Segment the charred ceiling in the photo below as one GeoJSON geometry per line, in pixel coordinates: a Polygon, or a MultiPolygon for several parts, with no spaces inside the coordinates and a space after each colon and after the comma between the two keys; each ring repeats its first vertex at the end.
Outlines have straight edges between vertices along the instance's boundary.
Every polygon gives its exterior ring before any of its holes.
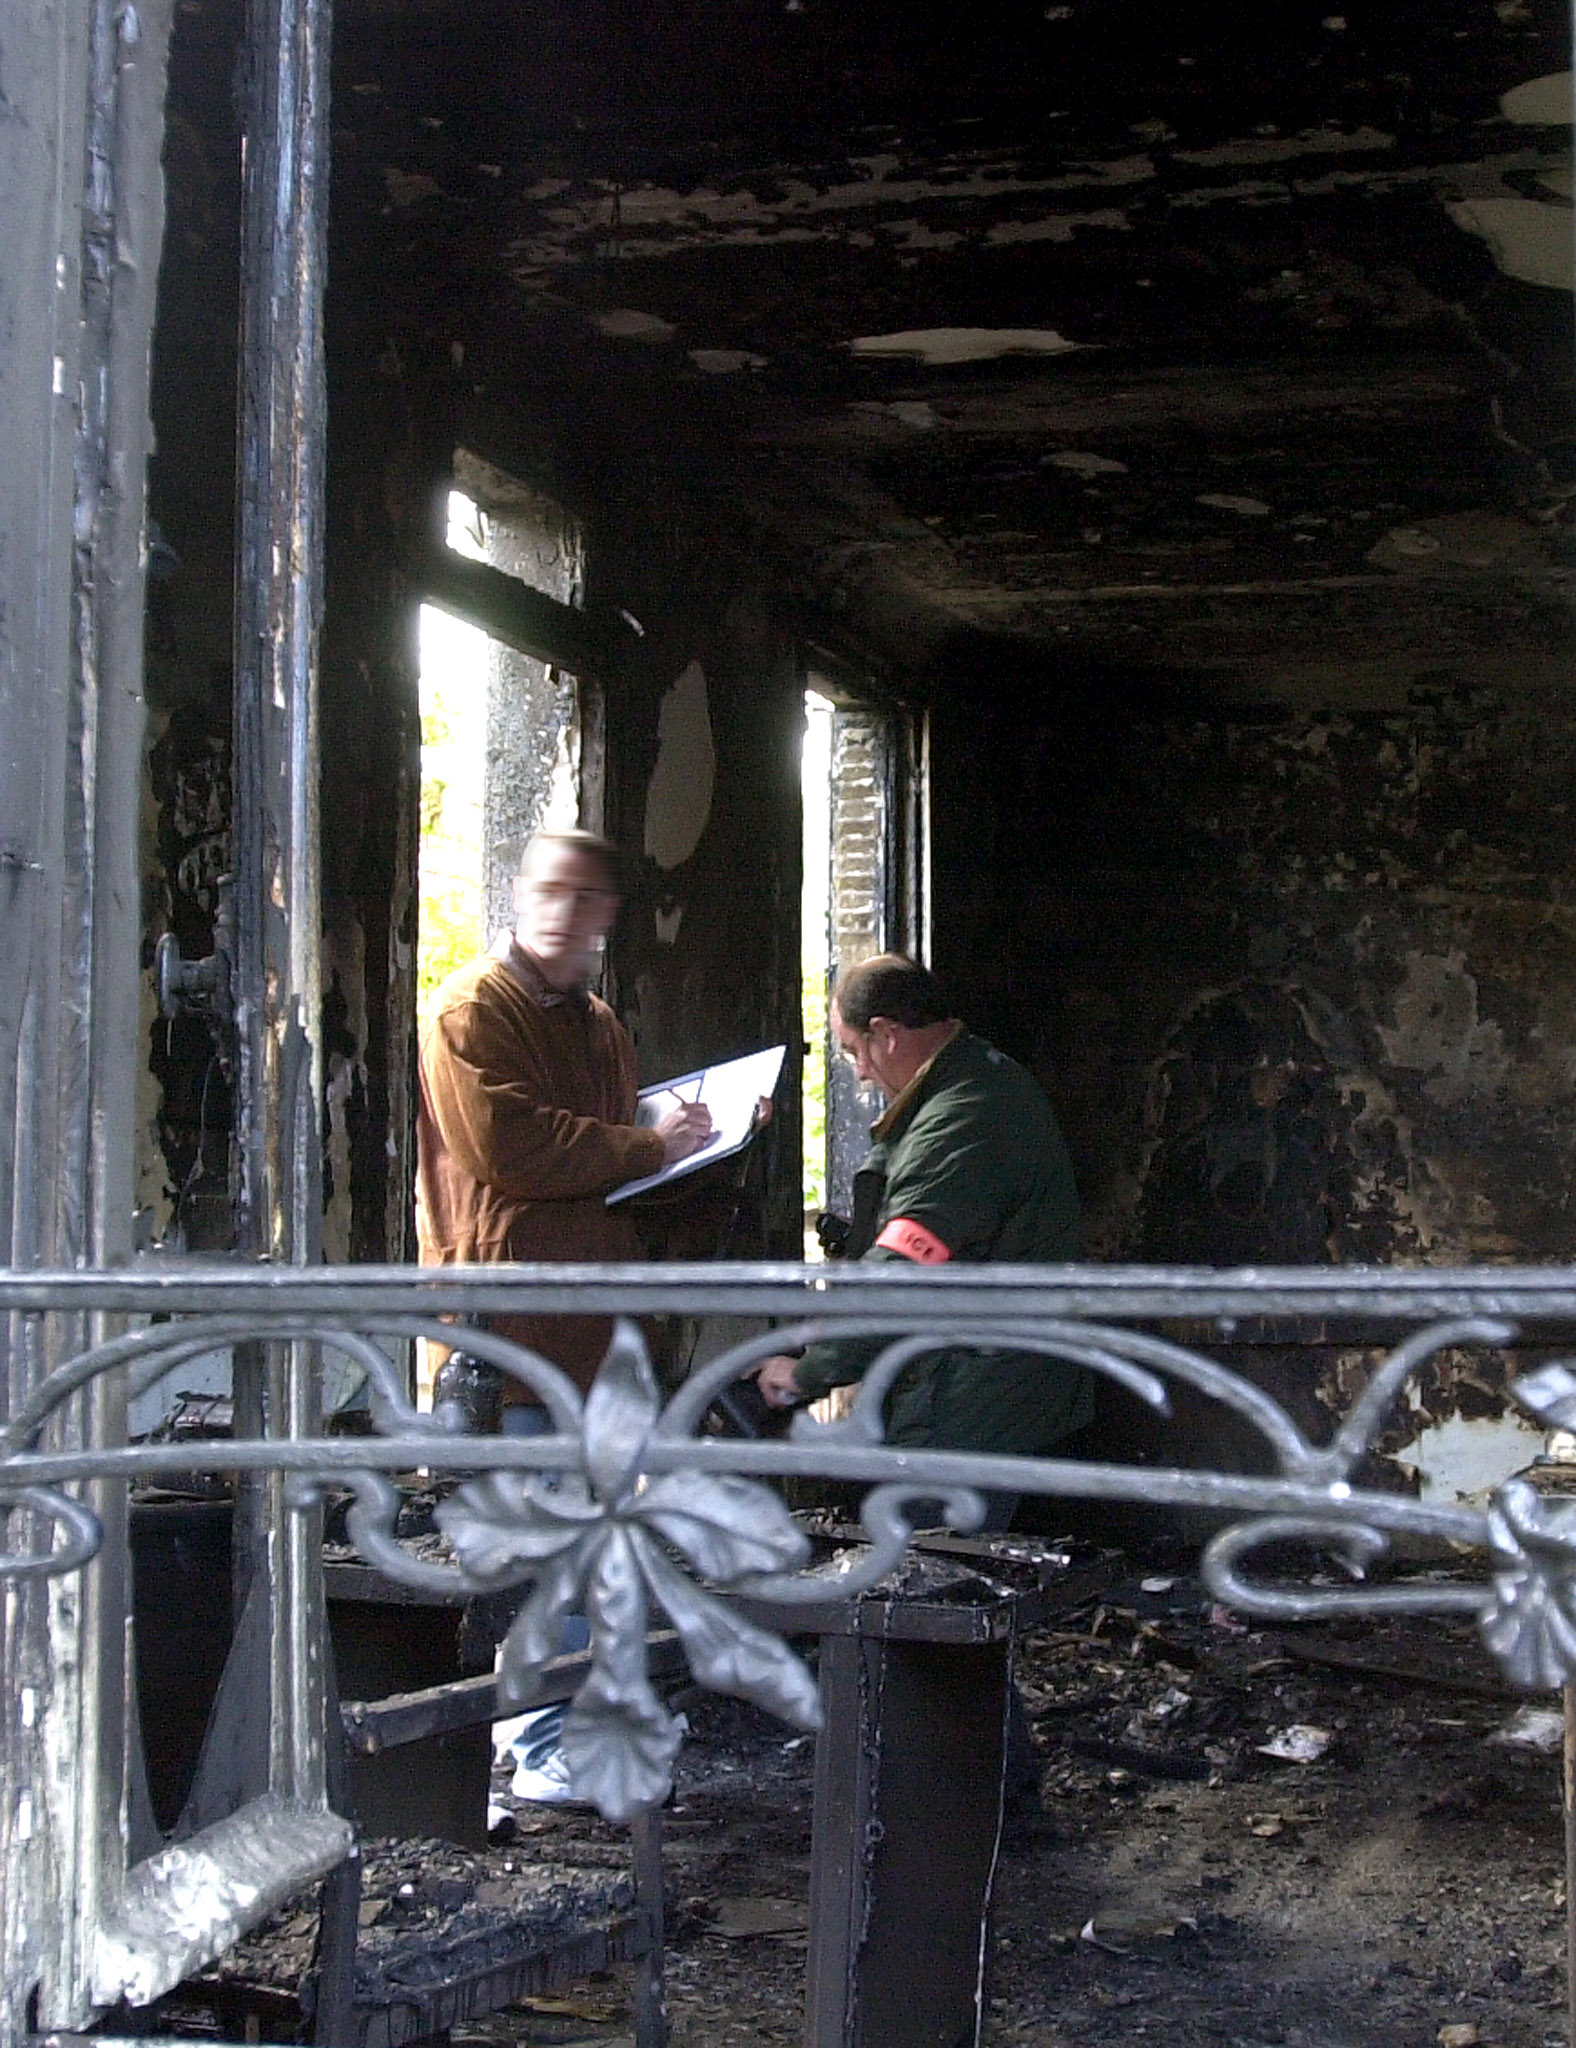
{"type": "MultiPolygon", "coordinates": [[[[1566,66],[1564,14],[1549,0],[1452,0],[1444,6],[998,6],[774,4],[461,8],[351,3],[336,22],[334,291],[442,371],[456,420],[509,408],[518,442],[569,496],[597,505],[655,475],[795,594],[824,638],[899,674],[973,668],[981,639],[1048,675],[1112,668],[1243,695],[1385,698],[1418,666],[1495,664],[1533,683],[1559,672],[1570,486],[1568,93],[1545,81],[1566,66]]],[[[219,26],[192,0],[191,34],[219,26]]]]}

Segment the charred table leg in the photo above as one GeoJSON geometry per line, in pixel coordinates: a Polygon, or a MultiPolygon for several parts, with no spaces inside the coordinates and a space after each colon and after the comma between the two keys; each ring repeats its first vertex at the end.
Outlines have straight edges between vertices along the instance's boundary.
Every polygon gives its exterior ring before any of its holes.
{"type": "MultiPolygon", "coordinates": [[[[311,2040],[321,2048],[345,2048],[353,2039],[354,1968],[362,1893],[362,1855],[359,1834],[348,1856],[324,1879],[315,1954],[310,1979],[313,1996],[311,2040]]],[[[325,1737],[326,1775],[329,1800],[335,1811],[354,1822],[349,1768],[332,1647],[325,1643],[325,1683],[328,1725],[325,1737]]]]}
{"type": "Polygon", "coordinates": [[[651,1808],[638,1815],[631,1823],[636,1901],[646,1917],[649,1946],[635,1967],[634,2002],[635,2048],[666,2048],[669,2034],[665,1987],[664,1910],[661,1809],[651,1808]]]}
{"type": "Polygon", "coordinates": [[[817,1754],[805,2048],[970,2048],[979,2039],[990,1901],[1001,1828],[1010,1643],[967,1644],[823,1637],[821,1671],[826,1719],[817,1754]]]}

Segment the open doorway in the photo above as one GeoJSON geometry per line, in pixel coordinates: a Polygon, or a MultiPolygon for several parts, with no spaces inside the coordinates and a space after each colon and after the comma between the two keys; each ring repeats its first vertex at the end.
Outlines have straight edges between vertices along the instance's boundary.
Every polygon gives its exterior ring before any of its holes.
{"type": "Polygon", "coordinates": [[[840,970],[883,950],[903,950],[922,960],[928,956],[925,822],[927,773],[925,721],[916,714],[856,701],[823,676],[811,674],[806,694],[802,784],[804,831],[802,917],[804,1084],[806,1257],[821,1256],[814,1227],[819,1213],[850,1214],[853,1175],[868,1146],[868,1128],[882,1107],[876,1091],[860,1087],[830,1041],[829,993],[840,970]]]}
{"type": "MultiPolygon", "coordinates": [[[[479,952],[483,947],[484,807],[488,678],[494,645],[479,628],[429,603],[420,610],[420,674],[421,772],[418,868],[417,1005],[423,1011],[445,977],[479,952]]],[[[483,513],[463,492],[450,491],[446,544],[469,559],[486,560],[483,513]]]]}
{"type": "MultiPolygon", "coordinates": [[[[524,843],[537,829],[599,825],[595,763],[587,757],[587,694],[576,676],[491,636],[444,603],[428,601],[420,613],[420,697],[422,752],[418,865],[417,1001],[423,1008],[448,973],[476,956],[510,920],[513,878],[524,843]]],[[[555,504],[462,451],[456,458],[456,487],[449,492],[445,542],[453,552],[498,570],[567,605],[578,601],[583,578],[579,534],[555,504]]]]}
{"type": "MultiPolygon", "coordinates": [[[[525,843],[539,829],[600,826],[598,748],[587,744],[589,692],[573,674],[488,634],[446,599],[422,603],[419,617],[421,753],[417,866],[416,1003],[418,1022],[427,1015],[447,977],[478,957],[513,920],[512,884],[525,843]]],[[[581,595],[582,565],[578,531],[553,503],[461,451],[447,502],[446,547],[568,605],[581,595]]],[[[418,1404],[430,1405],[432,1364],[428,1345],[419,1344],[414,1365],[418,1404]]]]}

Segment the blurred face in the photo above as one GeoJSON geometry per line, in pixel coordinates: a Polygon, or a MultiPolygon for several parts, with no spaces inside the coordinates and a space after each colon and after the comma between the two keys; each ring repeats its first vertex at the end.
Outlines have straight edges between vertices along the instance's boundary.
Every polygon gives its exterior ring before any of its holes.
{"type": "Polygon", "coordinates": [[[514,880],[515,936],[554,987],[567,988],[585,978],[595,960],[598,946],[616,918],[620,900],[600,859],[580,849],[548,841],[531,851],[526,867],[514,880]]]}
{"type": "Polygon", "coordinates": [[[852,1067],[860,1084],[878,1086],[889,1098],[899,1093],[910,1076],[904,1072],[897,1032],[890,1020],[879,1017],[873,1018],[868,1029],[861,1031],[847,1024],[834,996],[831,1007],[832,1033],[841,1055],[852,1067]]]}

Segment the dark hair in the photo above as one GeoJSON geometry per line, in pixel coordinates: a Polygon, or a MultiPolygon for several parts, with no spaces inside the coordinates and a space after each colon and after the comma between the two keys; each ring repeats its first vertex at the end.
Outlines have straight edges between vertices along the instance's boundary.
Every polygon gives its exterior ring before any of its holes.
{"type": "Polygon", "coordinates": [[[562,846],[598,862],[602,868],[609,889],[620,896],[625,893],[624,863],[618,849],[597,834],[576,828],[543,829],[531,835],[522,849],[517,872],[523,875],[529,869],[533,855],[539,849],[554,846],[562,846]]]}
{"type": "Polygon", "coordinates": [[[844,1023],[857,1032],[868,1030],[873,1019],[880,1016],[914,1030],[949,1020],[953,1013],[938,983],[927,969],[903,955],[882,954],[861,962],[839,974],[835,989],[835,999],[844,1023]]]}

